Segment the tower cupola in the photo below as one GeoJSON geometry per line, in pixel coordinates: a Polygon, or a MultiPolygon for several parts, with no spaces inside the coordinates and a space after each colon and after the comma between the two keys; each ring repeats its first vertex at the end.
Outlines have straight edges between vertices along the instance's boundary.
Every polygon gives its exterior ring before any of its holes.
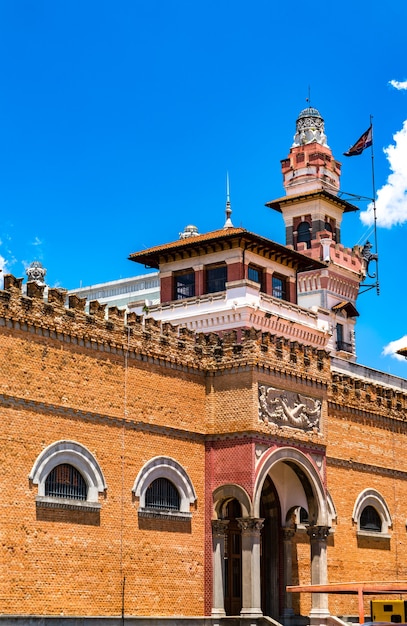
{"type": "Polygon", "coordinates": [[[296,131],[288,157],[281,161],[285,196],[265,205],[282,213],[286,227],[286,245],[293,246],[295,250],[302,251],[313,247],[313,242],[319,242],[321,231],[336,244],[340,244],[340,230],[343,213],[356,210],[358,208],[339,198],[341,165],[334,157],[327,141],[323,116],[316,108],[309,106],[299,113],[296,122],[296,131]]]}
{"type": "Polygon", "coordinates": [[[296,132],[294,139],[293,147],[301,146],[306,144],[315,142],[321,145],[327,145],[326,136],[324,132],[324,121],[318,110],[312,107],[307,107],[306,109],[302,110],[297,119],[296,124],[296,132]]]}
{"type": "Polygon", "coordinates": [[[293,144],[288,157],[281,161],[284,187],[287,195],[292,195],[307,191],[325,190],[334,194],[338,194],[340,183],[341,164],[335,160],[327,143],[327,138],[325,134],[324,120],[318,110],[312,107],[308,107],[300,112],[296,122],[296,131],[293,144]]]}

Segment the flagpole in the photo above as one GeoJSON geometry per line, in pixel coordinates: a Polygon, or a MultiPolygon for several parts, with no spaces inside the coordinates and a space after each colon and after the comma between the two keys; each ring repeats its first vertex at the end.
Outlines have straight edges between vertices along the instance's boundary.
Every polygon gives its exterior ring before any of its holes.
{"type": "MultiPolygon", "coordinates": [[[[372,177],[372,194],[373,202],[374,224],[374,229],[375,251],[376,255],[378,256],[377,224],[376,203],[375,173],[374,168],[374,152],[373,129],[373,117],[374,116],[370,115],[370,125],[372,134],[371,151],[372,177]]],[[[376,260],[376,291],[378,296],[380,294],[379,277],[378,267],[378,263],[376,260]]]]}

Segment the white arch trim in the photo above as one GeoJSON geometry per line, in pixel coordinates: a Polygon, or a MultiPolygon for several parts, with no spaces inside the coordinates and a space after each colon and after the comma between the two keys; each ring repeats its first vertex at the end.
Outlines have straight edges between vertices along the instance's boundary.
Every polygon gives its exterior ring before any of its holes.
{"type": "Polygon", "coordinates": [[[331,495],[328,490],[327,493],[327,499],[328,521],[328,525],[332,527],[333,523],[337,521],[337,513],[335,505],[331,495]]]}
{"type": "Polygon", "coordinates": [[[35,461],[28,478],[34,483],[38,485],[38,496],[45,497],[45,481],[50,472],[57,466],[66,463],[71,465],[77,469],[83,477],[87,485],[87,502],[98,502],[98,493],[106,491],[106,483],[101,469],[95,458],[87,448],[75,441],[61,440],[50,445],[42,451],[35,461]]]}
{"type": "Polygon", "coordinates": [[[177,489],[180,495],[180,512],[185,513],[189,513],[190,505],[196,501],[197,497],[191,480],[185,469],[174,459],[170,457],[159,456],[153,458],[146,463],[140,471],[135,480],[132,491],[139,499],[139,505],[141,509],[145,509],[145,498],[146,490],[153,481],[158,478],[165,478],[173,483],[177,489]]]}
{"type": "MultiPolygon", "coordinates": [[[[280,447],[265,453],[260,461],[257,472],[254,491],[253,512],[253,517],[259,517],[262,488],[267,475],[272,472],[273,467],[277,464],[289,461],[301,468],[308,479],[311,489],[313,493],[317,510],[317,518],[314,522],[316,525],[329,526],[330,519],[328,513],[327,498],[322,478],[315,464],[302,452],[292,447],[280,447]]],[[[282,511],[282,516],[284,519],[287,511],[282,511]]]]}
{"type": "Polygon", "coordinates": [[[213,493],[213,500],[216,518],[221,518],[222,514],[222,505],[227,501],[231,499],[236,499],[240,504],[242,508],[242,517],[249,517],[252,507],[250,498],[245,489],[236,484],[225,484],[215,489],[213,493]]]}
{"type": "Polygon", "coordinates": [[[362,534],[374,534],[360,529],[360,518],[363,511],[367,506],[371,506],[376,510],[380,517],[382,522],[382,528],[381,533],[374,533],[375,536],[379,535],[383,536],[384,535],[388,536],[388,531],[392,524],[391,516],[385,500],[379,492],[371,488],[367,488],[360,493],[355,502],[352,517],[353,521],[357,524],[357,531],[362,534]]]}

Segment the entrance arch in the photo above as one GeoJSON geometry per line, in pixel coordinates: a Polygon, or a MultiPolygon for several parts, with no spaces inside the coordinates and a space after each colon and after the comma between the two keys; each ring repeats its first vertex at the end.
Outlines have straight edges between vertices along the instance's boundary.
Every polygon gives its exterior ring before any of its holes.
{"type": "Polygon", "coordinates": [[[283,447],[266,452],[260,462],[256,475],[253,505],[253,515],[259,517],[263,485],[267,476],[271,477],[279,495],[281,507],[281,522],[284,527],[291,510],[299,506],[305,508],[308,512],[310,524],[317,525],[328,525],[327,499],[321,475],[314,464],[303,452],[291,447],[283,447]]]}
{"type": "MultiPolygon", "coordinates": [[[[258,466],[253,499],[253,516],[264,519],[261,535],[261,559],[259,564],[261,585],[261,608],[264,614],[278,620],[293,615],[292,596],[284,591],[286,586],[292,584],[292,567],[293,549],[292,540],[295,534],[296,522],[301,511],[306,515],[311,547],[311,575],[316,584],[326,581],[326,539],[328,532],[328,512],[327,499],[321,475],[312,460],[299,450],[291,447],[282,447],[265,453],[258,466]]],[[[317,602],[324,603],[322,598],[317,602]]]]}
{"type": "Polygon", "coordinates": [[[213,560],[213,586],[212,617],[222,617],[226,615],[239,615],[242,609],[242,536],[240,523],[242,519],[249,519],[252,507],[251,499],[243,488],[235,484],[228,484],[218,487],[213,494],[213,499],[215,519],[212,520],[213,560]]]}

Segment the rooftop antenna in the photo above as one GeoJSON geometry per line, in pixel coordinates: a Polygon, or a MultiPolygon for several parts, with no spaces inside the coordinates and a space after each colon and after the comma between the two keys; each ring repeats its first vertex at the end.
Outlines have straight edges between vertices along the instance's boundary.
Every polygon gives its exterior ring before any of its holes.
{"type": "Polygon", "coordinates": [[[233,224],[231,220],[231,212],[232,214],[230,199],[230,192],[229,175],[227,171],[226,178],[226,210],[225,208],[226,216],[226,220],[224,226],[225,230],[227,228],[233,228],[233,224]]]}

